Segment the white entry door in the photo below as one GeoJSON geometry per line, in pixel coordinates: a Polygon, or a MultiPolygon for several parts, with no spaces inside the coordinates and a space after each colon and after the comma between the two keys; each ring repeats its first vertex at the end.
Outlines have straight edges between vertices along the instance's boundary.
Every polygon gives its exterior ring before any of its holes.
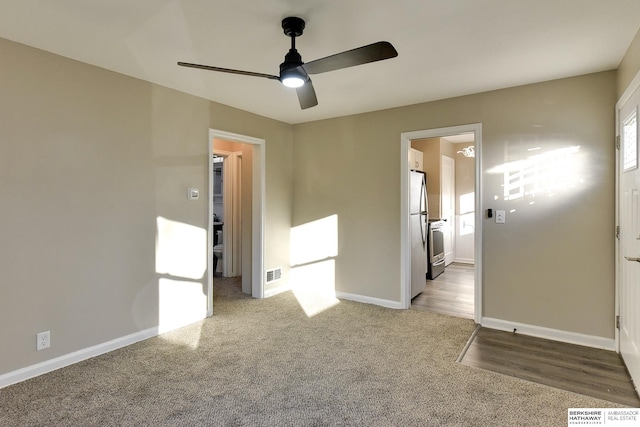
{"type": "Polygon", "coordinates": [[[619,188],[618,193],[619,210],[620,244],[619,270],[620,274],[618,293],[619,325],[619,338],[620,352],[636,385],[640,383],[640,170],[638,163],[638,105],[640,101],[640,89],[637,89],[631,97],[618,111],[618,129],[620,140],[620,151],[618,171],[619,188]]]}
{"type": "Polygon", "coordinates": [[[455,257],[455,166],[455,160],[449,156],[441,155],[441,218],[446,222],[443,229],[444,241],[445,265],[452,263],[455,257]]]}

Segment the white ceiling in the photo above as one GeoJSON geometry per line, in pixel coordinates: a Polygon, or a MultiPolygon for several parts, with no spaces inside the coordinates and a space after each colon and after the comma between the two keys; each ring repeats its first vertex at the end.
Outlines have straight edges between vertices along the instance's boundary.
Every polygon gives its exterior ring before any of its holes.
{"type": "Polygon", "coordinates": [[[446,136],[441,139],[444,139],[450,142],[455,144],[460,143],[470,143],[474,142],[474,136],[475,136],[473,132],[469,133],[465,133],[454,135],[446,136]]]}
{"type": "Polygon", "coordinates": [[[634,0],[295,0],[1,0],[0,5],[0,37],[12,40],[289,123],[296,123],[417,103],[616,68],[640,26],[640,1],[634,0]],[[278,81],[178,67],[177,60],[278,75],[278,67],[289,48],[290,39],[283,34],[280,22],[285,16],[299,16],[307,21],[305,32],[295,43],[305,62],[381,40],[391,41],[400,54],[394,59],[312,76],[320,105],[304,111],[300,110],[294,89],[284,88],[278,81]]]}

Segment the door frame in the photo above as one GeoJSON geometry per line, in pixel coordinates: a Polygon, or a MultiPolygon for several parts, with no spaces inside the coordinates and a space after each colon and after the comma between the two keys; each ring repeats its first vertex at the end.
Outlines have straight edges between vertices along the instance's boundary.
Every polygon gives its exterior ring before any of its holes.
{"type": "Polygon", "coordinates": [[[482,123],[471,124],[401,133],[400,166],[401,176],[401,220],[401,270],[400,274],[401,288],[401,308],[409,309],[411,304],[410,292],[411,282],[411,249],[409,219],[409,168],[408,159],[411,140],[438,137],[443,137],[470,132],[474,132],[475,156],[475,197],[474,206],[475,212],[474,249],[475,253],[474,274],[474,321],[478,324],[482,323],[482,232],[482,187],[481,183],[482,173],[482,123]]]}
{"type": "Polygon", "coordinates": [[[266,169],[265,156],[266,140],[216,129],[209,129],[207,144],[208,148],[208,183],[209,187],[208,196],[208,237],[207,260],[208,264],[207,285],[207,317],[213,316],[213,181],[213,139],[219,139],[253,145],[252,166],[252,224],[251,289],[253,298],[264,298],[264,247],[265,199],[266,187],[265,183],[266,169]]]}
{"type": "MultiPolygon", "coordinates": [[[[615,240],[615,291],[614,326],[615,348],[616,352],[620,354],[620,335],[616,320],[620,313],[620,294],[622,271],[622,264],[624,261],[620,249],[621,241],[616,235],[615,240]]],[[[619,141],[620,135],[620,111],[640,87],[640,70],[631,81],[618,100],[615,107],[615,133],[616,141],[619,141]]],[[[615,212],[616,230],[620,225],[621,218],[619,190],[620,192],[621,165],[620,156],[622,151],[616,142],[615,171],[615,212]]]]}

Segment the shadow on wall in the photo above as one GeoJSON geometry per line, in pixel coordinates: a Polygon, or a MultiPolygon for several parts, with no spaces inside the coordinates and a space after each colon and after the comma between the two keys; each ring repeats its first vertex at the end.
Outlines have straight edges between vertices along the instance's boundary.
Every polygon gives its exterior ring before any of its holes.
{"type": "Polygon", "coordinates": [[[335,214],[291,228],[290,251],[291,276],[290,281],[292,291],[301,307],[308,317],[312,317],[340,303],[335,294],[335,259],[338,255],[338,215],[335,214]]]}

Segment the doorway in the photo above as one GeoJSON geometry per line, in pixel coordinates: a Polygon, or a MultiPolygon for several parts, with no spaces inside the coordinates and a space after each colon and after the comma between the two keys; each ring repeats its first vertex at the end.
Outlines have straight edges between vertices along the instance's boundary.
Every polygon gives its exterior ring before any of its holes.
{"type": "Polygon", "coordinates": [[[213,257],[214,235],[214,169],[213,165],[214,153],[214,140],[218,140],[241,144],[250,148],[250,156],[242,155],[242,169],[247,171],[249,179],[245,181],[247,189],[244,190],[245,210],[244,216],[246,220],[242,228],[250,230],[249,238],[245,238],[242,256],[242,291],[256,298],[264,298],[264,276],[263,272],[264,258],[264,232],[263,227],[264,219],[265,179],[265,140],[248,136],[218,130],[210,129],[208,141],[209,167],[209,195],[208,202],[209,206],[208,223],[208,271],[207,284],[208,306],[207,315],[211,316],[213,312],[213,257]]]}
{"type": "MultiPolygon", "coordinates": [[[[471,247],[471,255],[457,254],[453,248],[449,248],[454,267],[458,264],[462,266],[461,270],[466,270],[467,275],[473,277],[473,313],[472,317],[476,323],[480,323],[482,318],[482,289],[481,274],[482,262],[481,243],[482,239],[481,232],[481,162],[482,124],[471,124],[459,126],[401,133],[401,255],[402,259],[401,274],[402,291],[401,296],[402,308],[411,308],[410,288],[411,258],[409,219],[409,190],[408,186],[409,166],[408,160],[413,141],[433,138],[455,140],[458,136],[471,135],[473,142],[473,150],[468,150],[470,144],[452,142],[457,151],[464,153],[466,148],[467,153],[473,152],[473,157],[469,156],[469,160],[474,168],[472,189],[464,194],[456,194],[455,215],[450,212],[447,214],[455,218],[449,226],[456,232],[452,234],[450,246],[460,242],[460,236],[473,236],[473,242],[462,242],[463,246],[471,247]]],[[[430,219],[441,219],[443,211],[440,203],[435,203],[430,198],[429,203],[430,219]]],[[[442,189],[439,175],[437,179],[433,179],[437,188],[437,196],[439,202],[442,189]]],[[[436,162],[440,165],[442,161],[439,153],[436,162]]],[[[427,172],[427,182],[431,178],[427,172]]],[[[449,187],[447,191],[451,192],[451,182],[449,187]]],[[[426,156],[422,162],[428,162],[426,156]]],[[[429,192],[429,183],[426,184],[429,192]]]]}
{"type": "MultiPolygon", "coordinates": [[[[235,277],[242,276],[242,242],[243,238],[242,221],[242,150],[246,150],[242,144],[218,139],[214,139],[213,160],[213,219],[214,261],[213,274],[225,277],[235,277]],[[222,150],[218,147],[226,148],[233,151],[222,150]]],[[[250,285],[245,293],[249,293],[250,285]]]]}

